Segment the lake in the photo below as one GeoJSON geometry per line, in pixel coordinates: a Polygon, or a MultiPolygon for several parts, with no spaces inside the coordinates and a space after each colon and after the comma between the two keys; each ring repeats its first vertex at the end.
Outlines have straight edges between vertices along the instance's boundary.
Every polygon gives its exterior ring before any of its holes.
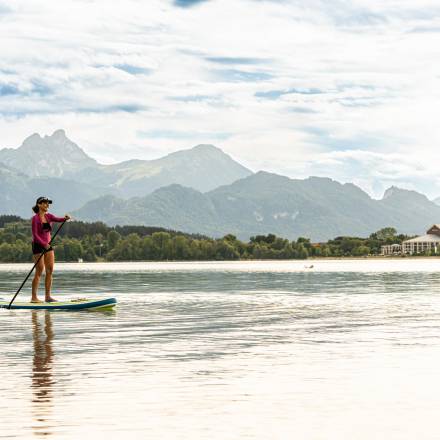
{"type": "MultiPolygon", "coordinates": [[[[118,306],[114,312],[87,312],[0,310],[0,372],[3,380],[0,398],[0,439],[23,439],[47,436],[56,439],[143,439],[314,439],[438,439],[436,419],[440,402],[440,259],[402,259],[326,260],[249,262],[56,264],[53,293],[58,298],[117,296],[118,306]]],[[[31,265],[0,265],[0,297],[11,299],[31,265]]],[[[17,299],[30,298],[30,281],[17,299]]]]}

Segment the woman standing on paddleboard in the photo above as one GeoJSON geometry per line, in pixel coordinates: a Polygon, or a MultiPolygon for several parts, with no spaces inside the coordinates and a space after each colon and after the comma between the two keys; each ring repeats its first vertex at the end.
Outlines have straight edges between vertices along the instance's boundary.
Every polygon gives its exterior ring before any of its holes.
{"type": "Polygon", "coordinates": [[[53,222],[63,222],[70,219],[69,214],[62,217],[57,217],[52,214],[48,213],[49,205],[53,202],[46,197],[39,197],[36,202],[35,206],[32,208],[35,214],[32,218],[32,247],[34,263],[38,260],[44,251],[43,257],[38,261],[34,278],[32,282],[32,295],[31,302],[35,303],[40,302],[37,293],[41,275],[45,269],[45,302],[53,302],[57,301],[51,296],[52,277],[55,259],[53,249],[50,245],[52,225],[53,222]]]}

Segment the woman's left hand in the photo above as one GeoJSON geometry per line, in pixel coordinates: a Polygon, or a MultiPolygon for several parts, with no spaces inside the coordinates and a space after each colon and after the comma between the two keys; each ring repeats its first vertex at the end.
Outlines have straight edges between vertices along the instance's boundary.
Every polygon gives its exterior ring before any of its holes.
{"type": "Polygon", "coordinates": [[[71,219],[71,218],[67,213],[64,217],[64,218],[66,221],[71,219]]]}

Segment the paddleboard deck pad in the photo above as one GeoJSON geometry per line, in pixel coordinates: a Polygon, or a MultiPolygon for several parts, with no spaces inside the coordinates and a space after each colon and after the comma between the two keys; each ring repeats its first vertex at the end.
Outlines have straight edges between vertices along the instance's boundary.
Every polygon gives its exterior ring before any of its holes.
{"type": "MultiPolygon", "coordinates": [[[[66,301],[33,303],[29,302],[22,302],[14,301],[10,309],[21,309],[44,310],[105,310],[112,309],[117,303],[116,298],[96,299],[79,298],[66,301]]],[[[0,301],[0,308],[8,308],[9,302],[11,301],[0,301]]]]}

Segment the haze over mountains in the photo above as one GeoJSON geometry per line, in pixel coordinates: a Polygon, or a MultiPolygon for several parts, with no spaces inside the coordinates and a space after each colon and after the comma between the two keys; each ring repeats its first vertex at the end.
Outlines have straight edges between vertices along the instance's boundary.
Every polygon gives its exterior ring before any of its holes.
{"type": "Polygon", "coordinates": [[[238,179],[253,173],[232,159],[221,150],[211,145],[199,145],[189,150],[178,151],[156,160],[129,160],[113,165],[101,165],[91,158],[76,144],[67,138],[64,130],[57,130],[50,136],[41,137],[37,134],[28,137],[18,149],[7,148],[0,150],[0,162],[12,169],[19,170],[33,178],[61,178],[85,184],[95,189],[98,196],[101,191],[125,197],[148,194],[158,188],[174,183],[192,187],[202,192],[211,190],[221,185],[229,184],[238,179]]]}
{"type": "Polygon", "coordinates": [[[440,217],[440,207],[419,193],[395,188],[382,200],[375,200],[353,184],[341,184],[327,178],[312,177],[304,180],[297,180],[265,172],[260,172],[204,194],[193,189],[177,185],[163,187],[144,197],[124,200],[111,196],[102,197],[88,203],[75,213],[77,217],[89,221],[94,221],[105,218],[109,225],[139,223],[147,225],[160,225],[164,227],[213,236],[222,236],[230,232],[243,240],[253,235],[271,233],[292,239],[302,236],[309,237],[314,241],[323,241],[342,235],[367,236],[382,227],[393,226],[400,232],[411,234],[421,234],[440,217]]]}
{"type": "Polygon", "coordinates": [[[67,137],[63,130],[58,130],[51,136],[31,135],[16,149],[7,148],[0,150],[0,214],[16,214],[30,218],[30,208],[38,196],[46,195],[54,199],[53,213],[73,213],[76,219],[90,221],[100,220],[110,225],[138,224],[163,227],[218,237],[230,233],[247,240],[251,235],[273,233],[291,239],[304,236],[316,241],[324,241],[340,235],[366,236],[382,227],[395,226],[400,233],[421,234],[433,223],[440,222],[440,206],[419,193],[392,187],[386,191],[382,200],[374,200],[369,195],[353,184],[341,184],[328,178],[311,177],[303,181],[265,172],[252,173],[218,148],[211,145],[199,145],[189,150],[178,151],[156,160],[131,160],[113,165],[103,165],[98,163],[67,137]]]}
{"type": "Polygon", "coordinates": [[[10,148],[5,148],[0,151],[0,162],[10,167],[24,172],[31,177],[68,177],[78,171],[90,168],[96,168],[99,166],[97,162],[91,158],[80,148],[73,142],[67,138],[64,130],[57,130],[50,136],[46,136],[42,137],[36,133],[25,139],[20,147],[16,149],[10,148]]]}

